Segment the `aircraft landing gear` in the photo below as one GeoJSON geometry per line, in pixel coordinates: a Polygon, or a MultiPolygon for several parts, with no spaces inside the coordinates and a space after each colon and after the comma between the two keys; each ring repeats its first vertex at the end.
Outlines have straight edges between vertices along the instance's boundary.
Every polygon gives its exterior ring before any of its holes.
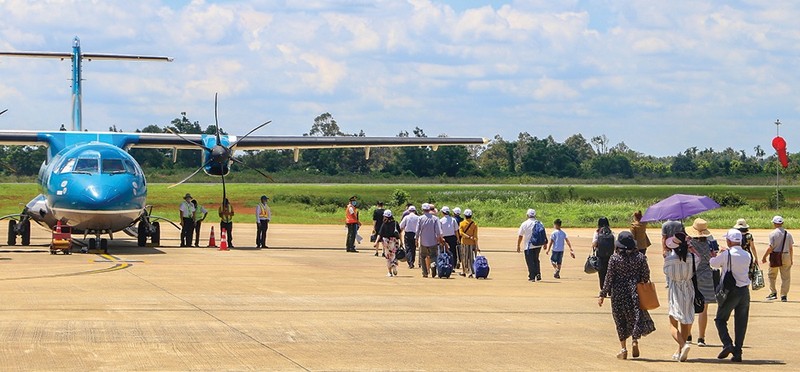
{"type": "Polygon", "coordinates": [[[100,248],[106,255],[108,252],[108,240],[104,238],[103,238],[101,239],[100,240],[100,248]]]}
{"type": "Polygon", "coordinates": [[[21,243],[24,247],[30,245],[30,236],[31,232],[30,225],[30,219],[25,218],[21,221],[10,220],[9,222],[8,237],[7,242],[9,246],[17,245],[16,244],[18,234],[21,238],[21,243]]]}
{"type": "Polygon", "coordinates": [[[91,238],[89,239],[88,240],[88,245],[81,248],[81,252],[83,253],[87,253],[91,250],[92,250],[96,249],[97,245],[97,241],[95,238],[91,238]]]}
{"type": "Polygon", "coordinates": [[[161,231],[159,222],[149,223],[147,219],[143,219],[143,220],[139,222],[137,232],[137,244],[140,248],[146,246],[148,238],[149,237],[151,241],[154,246],[160,246],[160,235],[161,231]]]}

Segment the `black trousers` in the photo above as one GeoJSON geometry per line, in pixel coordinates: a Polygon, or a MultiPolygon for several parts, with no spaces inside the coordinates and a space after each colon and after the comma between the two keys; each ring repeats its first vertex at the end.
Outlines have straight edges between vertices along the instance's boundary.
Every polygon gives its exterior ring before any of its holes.
{"type": "Polygon", "coordinates": [[[540,256],[541,247],[536,248],[525,249],[525,258],[528,269],[529,275],[529,280],[535,280],[536,278],[541,276],[539,254],[540,256]]]}
{"type": "Polygon", "coordinates": [[[605,258],[598,257],[599,266],[598,268],[598,272],[599,284],[601,291],[603,287],[608,268],[608,264],[611,257],[605,258]]]}
{"type": "Polygon", "coordinates": [[[194,230],[194,223],[193,218],[187,218],[183,217],[182,220],[181,237],[181,241],[180,245],[183,247],[187,247],[191,246],[192,238],[192,234],[194,230]]]}
{"type": "Polygon", "coordinates": [[[347,250],[354,250],[355,248],[355,241],[357,233],[358,228],[358,224],[356,223],[348,223],[350,224],[346,224],[347,228],[346,247],[347,250]]]}
{"type": "Polygon", "coordinates": [[[718,306],[715,320],[715,324],[718,331],[719,337],[724,347],[733,346],[733,355],[741,357],[742,353],[742,347],[748,325],[750,301],[750,294],[748,286],[737,287],[730,292],[726,300],[718,306]],[[734,313],[734,340],[731,339],[727,324],[732,312],[734,313]]]}
{"type": "Polygon", "coordinates": [[[415,262],[416,248],[416,232],[404,232],[404,241],[406,252],[407,261],[409,268],[413,268],[415,262]]]}
{"type": "MultiPolygon", "coordinates": [[[[226,231],[227,241],[228,246],[231,247],[232,245],[232,226],[233,226],[232,222],[220,222],[220,234],[221,234],[223,229],[226,231]]],[[[220,239],[221,239],[221,235],[220,235],[220,239]]]]}
{"type": "Polygon", "coordinates": [[[259,220],[257,224],[257,228],[256,245],[258,247],[266,247],[266,239],[269,221],[267,220],[259,220]]]}
{"type": "Polygon", "coordinates": [[[196,221],[195,224],[194,229],[195,241],[194,245],[197,246],[199,246],[199,240],[201,228],[202,221],[196,221]]]}
{"type": "Polygon", "coordinates": [[[455,234],[450,236],[445,236],[443,237],[446,243],[449,250],[451,264],[454,269],[456,266],[456,255],[458,251],[457,246],[458,240],[455,234]]]}

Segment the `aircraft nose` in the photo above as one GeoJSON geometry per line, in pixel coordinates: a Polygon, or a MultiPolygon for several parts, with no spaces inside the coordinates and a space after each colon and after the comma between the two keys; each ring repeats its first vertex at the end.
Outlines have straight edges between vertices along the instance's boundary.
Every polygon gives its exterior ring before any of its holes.
{"type": "Polygon", "coordinates": [[[132,186],[123,184],[108,185],[94,184],[86,184],[78,202],[83,209],[98,210],[112,210],[128,205],[133,195],[132,186]]]}

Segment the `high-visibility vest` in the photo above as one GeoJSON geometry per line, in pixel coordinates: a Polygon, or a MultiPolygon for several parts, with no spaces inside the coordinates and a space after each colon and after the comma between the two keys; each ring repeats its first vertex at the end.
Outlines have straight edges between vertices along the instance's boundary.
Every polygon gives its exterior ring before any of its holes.
{"type": "Polygon", "coordinates": [[[350,204],[347,205],[345,210],[346,216],[346,224],[358,223],[358,211],[356,207],[350,204]]]}
{"type": "Polygon", "coordinates": [[[233,213],[234,211],[232,205],[228,205],[230,206],[226,209],[222,206],[219,207],[219,214],[221,218],[221,222],[228,223],[232,222],[232,215],[226,215],[222,213],[224,212],[228,212],[233,213]]]}
{"type": "Polygon", "coordinates": [[[260,207],[259,214],[259,219],[268,219],[269,217],[269,207],[264,203],[259,203],[260,207]]]}

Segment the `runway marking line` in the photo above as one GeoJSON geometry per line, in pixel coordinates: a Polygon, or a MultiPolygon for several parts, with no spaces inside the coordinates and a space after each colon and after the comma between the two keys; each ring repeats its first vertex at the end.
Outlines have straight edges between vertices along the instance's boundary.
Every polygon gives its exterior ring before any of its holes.
{"type": "Polygon", "coordinates": [[[91,270],[69,273],[43,275],[23,277],[9,278],[0,278],[0,281],[8,281],[19,280],[36,279],[51,278],[68,277],[84,275],[89,275],[107,273],[126,269],[132,266],[132,262],[144,262],[142,261],[127,261],[111,255],[105,254],[97,254],[105,259],[103,260],[95,260],[94,263],[115,263],[113,266],[100,269],[91,270]]]}

